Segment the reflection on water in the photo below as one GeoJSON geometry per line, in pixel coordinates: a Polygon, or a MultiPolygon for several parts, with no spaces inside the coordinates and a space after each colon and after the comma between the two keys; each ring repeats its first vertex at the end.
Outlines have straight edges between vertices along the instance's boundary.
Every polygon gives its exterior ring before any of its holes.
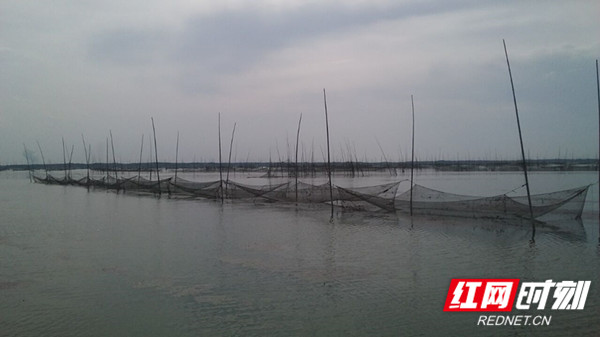
{"type": "MultiPolygon", "coordinates": [[[[300,206],[249,202],[235,202],[158,198],[70,187],[30,184],[24,174],[5,172],[0,175],[0,297],[0,325],[3,335],[90,336],[190,336],[207,335],[240,336],[423,335],[584,335],[599,331],[599,274],[597,185],[591,189],[582,221],[548,220],[538,227],[535,245],[529,245],[530,223],[402,215],[383,212],[336,211],[334,222],[329,222],[329,207],[317,205],[300,206]],[[442,309],[451,278],[518,278],[529,281],[560,280],[593,280],[585,310],[576,312],[542,312],[553,316],[551,327],[476,327],[477,315],[469,313],[444,313],[442,309]]],[[[458,193],[488,195],[519,184],[518,174],[420,174],[420,184],[458,193]]],[[[532,181],[546,191],[582,185],[597,180],[594,173],[532,174],[532,181]]],[[[338,177],[336,184],[362,186],[389,181],[399,177],[375,176],[354,180],[338,177]]],[[[247,182],[260,184],[259,178],[247,178],[247,182]]]]}

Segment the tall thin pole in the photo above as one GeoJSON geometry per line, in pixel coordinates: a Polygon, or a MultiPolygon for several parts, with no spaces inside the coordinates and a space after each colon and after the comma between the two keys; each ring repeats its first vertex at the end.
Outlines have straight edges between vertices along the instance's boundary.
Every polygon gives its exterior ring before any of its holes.
{"type": "Polygon", "coordinates": [[[144,135],[142,134],[141,142],[140,155],[138,170],[138,185],[140,182],[141,176],[142,158],[143,149],[144,135]]]}
{"type": "Polygon", "coordinates": [[[331,171],[330,148],[330,140],[328,122],[328,115],[326,97],[326,93],[325,89],[323,89],[324,99],[324,104],[326,124],[327,146],[327,166],[329,186],[330,193],[331,213],[331,220],[333,220],[334,213],[333,192],[331,175],[331,171]]]}
{"type": "Polygon", "coordinates": [[[84,152],[86,160],[87,178],[86,184],[89,186],[89,175],[90,171],[89,166],[89,155],[87,149],[83,133],[82,135],[82,139],[84,150],[84,152]]]}
{"type": "Polygon", "coordinates": [[[391,175],[392,175],[392,169],[387,158],[383,149],[380,143],[377,138],[376,136],[375,138],[376,142],[379,148],[382,155],[383,159],[385,162],[386,167],[391,175]]]}
{"type": "Polygon", "coordinates": [[[222,172],[222,160],[221,139],[221,126],[220,128],[221,121],[221,117],[220,119],[221,114],[219,112],[218,117],[218,134],[219,140],[218,138],[219,154],[219,169],[220,183],[220,187],[221,201],[223,202],[224,200],[222,172]]]}
{"type": "Polygon", "coordinates": [[[316,172],[315,171],[314,151],[314,138],[312,138],[311,145],[311,176],[313,176],[314,177],[316,172]]]}
{"type": "Polygon", "coordinates": [[[411,157],[411,177],[410,198],[410,214],[412,217],[413,213],[413,193],[414,171],[414,154],[415,132],[415,128],[414,107],[414,102],[413,95],[411,95],[412,120],[412,136],[411,157]]]}
{"type": "Polygon", "coordinates": [[[44,157],[43,152],[39,143],[40,142],[36,140],[37,146],[38,144],[38,150],[39,148],[42,159],[44,169],[46,178],[46,182],[48,178],[48,172],[44,157]]]}
{"type": "Polygon", "coordinates": [[[231,137],[229,152],[228,157],[228,163],[226,175],[226,183],[230,182],[229,181],[229,176],[231,164],[232,149],[234,141],[234,136],[236,127],[236,123],[234,123],[234,125],[231,137]]]}
{"type": "Polygon", "coordinates": [[[65,182],[66,182],[67,176],[67,172],[66,157],[66,153],[64,141],[64,137],[62,137],[62,144],[63,152],[63,156],[64,166],[63,164],[65,182]]]}
{"type": "Polygon", "coordinates": [[[149,145],[149,179],[151,182],[152,178],[152,174],[153,172],[151,164],[153,160],[153,147],[151,139],[149,145]]]}
{"type": "Polygon", "coordinates": [[[106,184],[108,188],[109,181],[108,179],[109,177],[109,157],[108,142],[108,138],[106,138],[106,184]]]}
{"type": "MultiPolygon", "coordinates": [[[[596,68],[597,90],[598,106],[599,120],[599,156],[598,163],[599,185],[598,189],[599,197],[599,211],[600,209],[600,82],[599,71],[598,60],[596,60],[596,68]]],[[[600,242],[600,210],[599,212],[599,244],[600,242]]]]}
{"type": "Polygon", "coordinates": [[[30,163],[29,158],[29,154],[27,149],[25,143],[23,143],[24,149],[24,153],[26,158],[28,170],[28,174],[30,182],[32,182],[32,176],[30,163]]]}
{"type": "Polygon", "coordinates": [[[68,166],[68,176],[70,180],[71,178],[71,172],[72,174],[71,170],[72,158],[74,150],[74,145],[72,145],[72,148],[70,154],[68,166]]]}
{"type": "Polygon", "coordinates": [[[112,132],[113,131],[109,130],[110,136],[111,146],[112,150],[113,164],[113,168],[115,176],[115,179],[118,180],[117,169],[115,154],[114,147],[112,132]]]}
{"type": "Polygon", "coordinates": [[[508,56],[505,40],[503,38],[503,43],[509,74],[514,103],[519,136],[520,144],[521,148],[523,171],[524,169],[525,182],[528,200],[530,215],[532,227],[532,234],[531,243],[535,242],[535,234],[536,230],[530,191],[530,187],[528,177],[526,160],[523,142],[518,110],[516,97],[513,79],[508,56]]]}
{"type": "Polygon", "coordinates": [[[159,172],[158,158],[157,151],[157,147],[156,136],[155,127],[153,119],[153,117],[151,117],[152,124],[153,130],[154,143],[155,155],[156,166],[157,174],[158,187],[158,191],[159,197],[161,194],[161,184],[159,172]]]}
{"type": "Polygon", "coordinates": [[[175,171],[175,183],[177,182],[178,164],[178,156],[179,138],[179,132],[177,132],[176,150],[175,171]]]}
{"type": "Polygon", "coordinates": [[[300,130],[302,118],[302,114],[300,114],[299,122],[298,123],[297,134],[295,152],[295,194],[296,204],[298,201],[298,176],[299,172],[298,167],[298,152],[299,140],[300,130]]]}

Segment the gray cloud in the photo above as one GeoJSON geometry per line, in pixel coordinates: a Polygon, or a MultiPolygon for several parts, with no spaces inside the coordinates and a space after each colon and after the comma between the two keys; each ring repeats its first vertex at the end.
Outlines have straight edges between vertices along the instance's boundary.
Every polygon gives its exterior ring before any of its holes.
{"type": "Polygon", "coordinates": [[[194,15],[186,19],[181,30],[150,28],[146,29],[122,27],[93,35],[88,52],[94,60],[122,66],[132,66],[154,62],[171,62],[182,72],[180,83],[187,93],[205,92],[215,86],[220,76],[232,74],[245,70],[271,53],[287,46],[333,34],[352,34],[352,31],[376,23],[423,15],[430,15],[460,10],[462,6],[472,5],[470,1],[456,2],[451,5],[444,2],[425,1],[414,4],[390,4],[380,7],[372,7],[367,4],[354,7],[347,7],[325,3],[319,5],[304,6],[285,11],[266,11],[258,7],[246,6],[236,9],[220,11],[216,13],[194,15]]]}
{"type": "Polygon", "coordinates": [[[518,147],[511,94],[501,40],[507,38],[526,143],[532,156],[555,156],[560,149],[576,156],[597,156],[597,134],[593,62],[600,52],[600,45],[590,32],[600,28],[594,13],[598,6],[585,1],[561,2],[509,1],[345,2],[335,4],[329,1],[275,8],[263,3],[213,8],[175,2],[171,5],[151,1],[134,4],[103,3],[99,11],[82,3],[72,6],[67,2],[39,7],[28,20],[16,20],[29,10],[18,2],[0,5],[4,15],[0,20],[8,29],[0,30],[0,162],[22,161],[22,141],[35,150],[35,138],[48,145],[48,157],[61,158],[60,137],[77,146],[84,132],[99,159],[109,128],[119,143],[117,151],[126,161],[135,157],[141,134],[148,134],[150,115],[158,122],[159,147],[167,160],[173,151],[176,132],[182,132],[182,158],[215,158],[216,114],[222,111],[224,132],[237,122],[238,153],[251,153],[252,159],[267,160],[278,144],[281,152],[294,130],[299,114],[304,113],[301,140],[308,148],[314,140],[317,156],[323,144],[322,88],[327,87],[333,146],[337,153],[349,143],[356,145],[358,154],[373,160],[381,158],[375,135],[391,158],[406,154],[410,138],[410,95],[414,93],[417,112],[417,149],[420,159],[441,155],[446,158],[491,156],[517,157],[518,147]]]}
{"type": "Polygon", "coordinates": [[[113,65],[126,66],[147,65],[161,60],[164,56],[164,48],[168,46],[169,37],[167,33],[155,30],[146,30],[127,28],[123,28],[102,33],[92,36],[88,52],[92,59],[97,62],[105,62],[113,65]]]}
{"type": "Polygon", "coordinates": [[[316,39],[323,35],[350,31],[378,22],[428,14],[440,13],[451,10],[458,10],[456,2],[452,7],[444,3],[424,2],[418,5],[390,5],[380,8],[365,5],[358,7],[347,7],[325,3],[317,6],[305,6],[284,12],[274,11],[264,11],[254,7],[225,11],[209,15],[197,15],[188,20],[180,36],[180,44],[174,54],[176,60],[188,63],[206,63],[220,70],[237,70],[256,61],[260,57],[271,51],[309,39],[316,39]]]}

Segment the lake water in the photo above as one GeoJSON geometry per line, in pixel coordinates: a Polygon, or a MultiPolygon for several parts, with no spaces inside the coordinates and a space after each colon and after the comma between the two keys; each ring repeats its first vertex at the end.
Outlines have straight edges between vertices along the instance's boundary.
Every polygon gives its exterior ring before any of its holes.
{"type": "MultiPolygon", "coordinates": [[[[482,220],[417,216],[379,212],[337,211],[331,223],[329,206],[272,204],[253,202],[221,202],[135,195],[70,186],[52,186],[30,183],[24,172],[0,172],[0,336],[450,336],[483,335],[531,336],[598,335],[600,331],[600,251],[598,245],[598,184],[589,190],[582,221],[561,221],[557,227],[539,226],[535,244],[528,243],[531,235],[529,224],[482,220]],[[584,310],[513,310],[512,314],[552,316],[550,326],[477,326],[478,313],[442,312],[451,278],[516,278],[526,281],[592,280],[584,310]]],[[[455,193],[488,195],[507,192],[523,184],[521,173],[455,173],[418,172],[417,183],[455,193]]],[[[597,172],[543,173],[531,173],[531,186],[536,193],[580,186],[597,182],[597,172]]],[[[358,178],[335,177],[334,183],[344,186],[363,186],[405,179],[409,176],[374,175],[358,178]]],[[[233,179],[250,184],[263,184],[264,178],[248,178],[248,174],[236,173],[233,179]]],[[[186,178],[203,181],[215,178],[189,173],[186,178]]]]}

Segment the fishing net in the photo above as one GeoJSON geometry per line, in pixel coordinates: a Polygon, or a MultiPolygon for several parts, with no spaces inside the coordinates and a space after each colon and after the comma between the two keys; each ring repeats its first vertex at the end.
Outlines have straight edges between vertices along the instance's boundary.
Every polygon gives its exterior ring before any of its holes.
{"type": "Polygon", "coordinates": [[[48,180],[47,177],[44,178],[36,176],[37,175],[32,175],[34,182],[44,184],[48,184],[48,180]]]}
{"type": "MultiPolygon", "coordinates": [[[[100,179],[85,177],[76,180],[68,176],[61,179],[48,174],[44,178],[33,175],[34,181],[45,184],[66,185],[75,185],[116,190],[174,194],[211,199],[260,199],[272,202],[305,203],[332,203],[348,207],[375,206],[383,210],[409,212],[411,207],[411,190],[397,194],[401,181],[367,187],[350,187],[330,186],[329,183],[317,184],[290,181],[281,183],[260,185],[249,185],[236,182],[219,180],[204,182],[191,181],[181,178],[169,178],[158,181],[144,178],[140,176],[118,178],[111,175],[104,176],[100,179]]],[[[505,218],[510,217],[531,218],[527,196],[509,196],[505,194],[485,197],[454,194],[432,189],[417,184],[412,187],[412,209],[414,213],[447,216],[483,218],[505,218]]],[[[534,219],[549,214],[579,218],[582,213],[589,185],[582,187],[531,196],[533,215],[534,219]]]]}
{"type": "MultiPolygon", "coordinates": [[[[567,216],[575,218],[580,218],[582,214],[585,205],[585,201],[590,185],[582,187],[560,191],[534,195],[531,196],[531,201],[534,208],[534,216],[537,217],[550,213],[555,216],[567,216]],[[536,209],[538,210],[538,214],[536,214],[536,209]]],[[[512,197],[512,199],[519,203],[527,205],[528,201],[526,196],[519,196],[517,197],[512,197]]]]}
{"type": "Polygon", "coordinates": [[[269,193],[288,185],[288,183],[273,184],[263,185],[248,185],[235,182],[231,181],[224,182],[225,190],[225,197],[231,199],[258,198],[265,198],[269,199],[266,195],[269,193]]]}
{"type": "Polygon", "coordinates": [[[160,181],[151,180],[144,178],[140,176],[134,177],[117,179],[117,181],[113,183],[116,188],[121,190],[130,191],[140,191],[156,193],[170,193],[170,182],[172,178],[161,179],[160,181]]]}
{"type": "Polygon", "coordinates": [[[202,182],[190,181],[182,178],[178,178],[169,182],[171,187],[171,193],[178,193],[191,195],[197,197],[201,197],[211,199],[217,199],[221,197],[221,191],[222,185],[220,180],[216,181],[202,182]]]}
{"type": "Polygon", "coordinates": [[[82,179],[86,179],[85,178],[79,179],[73,179],[72,177],[68,176],[59,178],[53,176],[49,174],[47,174],[44,178],[33,175],[32,176],[35,182],[40,183],[46,184],[61,185],[80,185],[84,183],[82,179]]]}
{"type": "Polygon", "coordinates": [[[61,178],[55,177],[49,174],[47,174],[45,178],[35,176],[34,174],[33,178],[35,182],[46,184],[63,185],[68,185],[69,183],[69,179],[65,177],[61,178]]]}
{"type": "Polygon", "coordinates": [[[342,202],[354,202],[363,201],[389,211],[394,211],[395,207],[395,198],[400,182],[391,183],[373,186],[353,188],[344,188],[337,186],[336,187],[339,192],[339,197],[342,202]]]}
{"type": "MultiPolygon", "coordinates": [[[[413,212],[436,215],[468,217],[489,217],[493,218],[504,217],[512,217],[531,218],[527,196],[510,197],[505,194],[487,197],[480,197],[448,193],[432,189],[419,185],[414,185],[412,191],[412,206],[413,212]]],[[[569,204],[570,209],[575,210],[574,214],[570,212],[574,217],[580,217],[589,185],[579,188],[531,196],[532,201],[533,217],[536,218],[569,204]]],[[[398,195],[395,200],[395,209],[403,211],[410,211],[411,190],[408,190],[398,195]]]]}
{"type": "Polygon", "coordinates": [[[330,188],[329,183],[317,185],[310,184],[299,181],[297,184],[293,182],[286,183],[264,194],[263,197],[273,201],[308,203],[324,203],[339,199],[339,193],[336,187],[330,188]]]}

